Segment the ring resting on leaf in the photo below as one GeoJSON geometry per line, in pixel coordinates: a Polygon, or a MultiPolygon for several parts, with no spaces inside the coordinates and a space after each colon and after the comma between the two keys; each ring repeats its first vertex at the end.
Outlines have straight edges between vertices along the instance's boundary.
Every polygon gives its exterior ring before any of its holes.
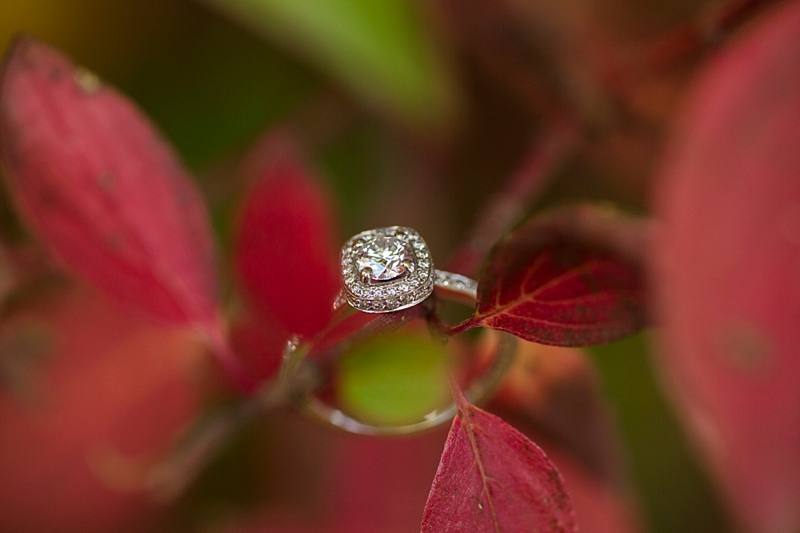
{"type": "MultiPolygon", "coordinates": [[[[400,311],[424,302],[432,296],[474,307],[477,301],[477,282],[467,277],[435,269],[426,243],[416,231],[408,227],[394,226],[365,231],[354,236],[345,243],[340,254],[341,290],[333,304],[335,314],[328,331],[343,320],[353,310],[374,314],[400,311]]],[[[300,407],[311,417],[333,425],[347,432],[370,435],[401,435],[415,433],[447,422],[455,416],[457,407],[453,404],[427,414],[418,422],[397,426],[374,425],[359,420],[324,402],[314,394],[307,394],[298,401],[300,407]]],[[[508,333],[492,332],[499,340],[491,365],[477,380],[467,387],[465,394],[470,401],[479,402],[493,391],[512,361],[517,347],[517,339],[508,333]]],[[[303,362],[304,357],[315,348],[321,335],[315,339],[304,339],[296,335],[291,337],[284,349],[280,375],[282,380],[289,380],[303,362]]]]}

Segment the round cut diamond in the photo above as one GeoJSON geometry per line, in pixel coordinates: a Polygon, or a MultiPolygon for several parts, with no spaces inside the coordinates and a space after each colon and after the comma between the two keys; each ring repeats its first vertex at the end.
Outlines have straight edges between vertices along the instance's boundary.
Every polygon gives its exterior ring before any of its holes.
{"type": "Polygon", "coordinates": [[[370,280],[376,282],[393,280],[407,273],[414,272],[414,260],[413,253],[405,242],[390,236],[379,236],[365,243],[364,247],[357,252],[356,261],[359,272],[368,272],[370,280]]]}

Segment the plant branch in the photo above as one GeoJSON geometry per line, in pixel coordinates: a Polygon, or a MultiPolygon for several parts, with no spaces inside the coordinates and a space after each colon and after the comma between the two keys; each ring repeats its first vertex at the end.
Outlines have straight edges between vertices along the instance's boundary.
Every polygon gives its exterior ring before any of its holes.
{"type": "Polygon", "coordinates": [[[609,73],[606,80],[609,86],[624,89],[629,88],[645,77],[655,74],[663,74],[684,62],[695,57],[708,48],[716,45],[729,33],[752,17],[760,10],[777,0],[725,0],[703,11],[697,16],[673,28],[641,49],[634,57],[609,73]]]}
{"type": "Polygon", "coordinates": [[[554,122],[541,138],[537,138],[518,168],[509,178],[503,187],[489,200],[464,244],[458,249],[446,266],[446,270],[467,275],[474,275],[484,256],[498,240],[524,217],[528,205],[538,196],[553,173],[555,168],[578,141],[579,135],[573,124],[563,119],[554,122]]]}
{"type": "Polygon", "coordinates": [[[299,399],[311,394],[323,384],[325,378],[322,366],[355,342],[372,335],[396,331],[425,313],[421,305],[401,311],[380,315],[349,338],[339,343],[313,361],[306,360],[292,369],[283,379],[274,379],[265,383],[253,394],[237,404],[220,409],[199,420],[184,435],[166,459],[147,472],[144,483],[147,489],[160,501],[172,501],[182,494],[210,461],[221,452],[235,433],[269,411],[294,403],[299,399]]]}
{"type": "Polygon", "coordinates": [[[145,476],[144,485],[159,501],[174,501],[197,477],[205,466],[224,449],[234,435],[245,426],[266,413],[294,402],[298,398],[310,393],[321,385],[321,376],[315,365],[306,363],[295,370],[289,380],[274,379],[262,385],[255,394],[236,404],[219,409],[196,421],[194,425],[186,432],[167,458],[148,471],[145,476]]]}

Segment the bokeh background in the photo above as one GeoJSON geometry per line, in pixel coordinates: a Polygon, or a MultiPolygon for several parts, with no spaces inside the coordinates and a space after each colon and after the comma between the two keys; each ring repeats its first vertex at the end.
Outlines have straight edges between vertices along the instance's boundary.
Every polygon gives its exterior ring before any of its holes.
{"type": "MultiPolygon", "coordinates": [[[[263,132],[290,124],[307,148],[310,158],[338,204],[344,236],[380,224],[407,224],[421,230],[439,258],[454,250],[487,195],[509,175],[547,119],[542,110],[508,87],[509,81],[484,66],[475,46],[466,46],[442,9],[421,2],[319,1],[276,2],[241,1],[141,0],[6,0],[0,4],[0,52],[4,52],[15,33],[27,32],[63,50],[130,96],[165,133],[197,176],[210,207],[221,249],[223,276],[231,242],[231,224],[245,186],[232,170],[232,162],[263,132]]],[[[590,350],[618,419],[644,521],[653,533],[733,531],[661,391],[649,357],[651,331],[628,340],[590,350]]],[[[651,179],[661,141],[692,64],[639,90],[635,105],[652,120],[651,127],[604,139],[566,160],[530,212],[567,201],[588,199],[609,202],[635,213],[647,213],[651,179]]],[[[593,56],[630,53],[648,39],[701,10],[702,2],[596,0],[539,5],[535,2],[506,2],[507,16],[529,17],[534,52],[526,53],[532,70],[565,68],[576,81],[588,70],[579,49],[599,33],[611,38],[612,50],[591,50],[593,56]]],[[[234,508],[245,514],[263,498],[275,498],[280,472],[270,458],[271,479],[266,483],[250,467],[261,456],[288,457],[268,442],[275,423],[247,429],[177,505],[173,527],[198,529],[214,508],[234,508]]],[[[3,238],[20,238],[4,192],[3,238]]],[[[565,89],[567,101],[591,102],[593,97],[565,89]]],[[[607,119],[598,111],[596,123],[601,131],[607,119]]]]}

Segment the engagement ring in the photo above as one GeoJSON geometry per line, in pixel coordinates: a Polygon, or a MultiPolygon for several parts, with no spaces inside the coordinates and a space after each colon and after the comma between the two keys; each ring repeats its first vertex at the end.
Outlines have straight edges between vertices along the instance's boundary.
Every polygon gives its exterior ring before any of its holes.
{"type": "MultiPolygon", "coordinates": [[[[341,322],[348,306],[365,313],[390,313],[409,308],[423,302],[436,293],[437,298],[454,301],[473,308],[477,302],[477,282],[464,276],[435,269],[426,243],[416,231],[407,227],[393,226],[365,231],[354,236],[345,243],[340,254],[341,289],[333,304],[335,315],[328,331],[341,322]]],[[[456,412],[455,404],[432,412],[416,423],[400,426],[378,426],[359,421],[311,394],[302,399],[301,406],[311,416],[349,432],[372,435],[399,435],[413,433],[450,421],[456,412]]],[[[477,402],[489,395],[498,384],[511,362],[518,340],[509,334],[492,331],[499,338],[491,366],[464,392],[471,401],[477,402]]],[[[284,380],[290,379],[305,357],[315,346],[324,333],[316,339],[304,339],[294,335],[285,345],[280,376],[284,380]]]]}
{"type": "Polygon", "coordinates": [[[386,313],[409,308],[426,300],[433,292],[435,287],[453,293],[461,294],[473,304],[476,298],[477,283],[467,277],[434,269],[430,253],[426,243],[416,231],[408,227],[395,226],[365,231],[354,236],[345,243],[340,254],[340,262],[342,289],[334,304],[334,308],[339,309],[345,302],[360,311],[368,313],[386,313]]]}

